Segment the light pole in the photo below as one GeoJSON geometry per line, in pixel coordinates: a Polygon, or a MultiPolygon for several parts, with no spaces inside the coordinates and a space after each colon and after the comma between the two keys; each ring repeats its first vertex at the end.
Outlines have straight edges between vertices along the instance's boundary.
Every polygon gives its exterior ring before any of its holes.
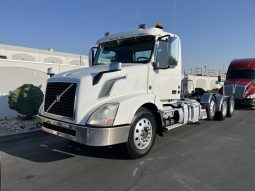
{"type": "Polygon", "coordinates": [[[206,77],[207,73],[206,71],[208,70],[206,70],[207,68],[207,66],[204,66],[205,70],[204,76],[205,75],[206,77]]]}

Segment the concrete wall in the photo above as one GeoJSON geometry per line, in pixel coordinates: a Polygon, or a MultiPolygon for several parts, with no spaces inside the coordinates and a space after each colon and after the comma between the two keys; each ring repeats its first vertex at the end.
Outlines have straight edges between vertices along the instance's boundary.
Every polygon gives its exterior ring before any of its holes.
{"type": "Polygon", "coordinates": [[[9,92],[14,90],[24,84],[32,84],[40,87],[43,92],[45,91],[47,78],[48,78],[47,73],[47,68],[53,68],[53,72],[57,74],[58,73],[70,70],[79,68],[83,68],[85,66],[73,65],[60,64],[44,63],[24,61],[4,60],[0,60],[0,119],[5,117],[10,118],[17,117],[18,113],[10,109],[8,103],[8,96],[9,92]]]}

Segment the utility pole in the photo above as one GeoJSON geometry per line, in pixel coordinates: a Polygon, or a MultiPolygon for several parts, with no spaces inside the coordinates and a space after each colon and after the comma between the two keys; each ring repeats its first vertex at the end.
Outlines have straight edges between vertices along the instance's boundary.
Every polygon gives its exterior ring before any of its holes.
{"type": "Polygon", "coordinates": [[[205,70],[205,71],[204,75],[207,76],[207,66],[204,66],[205,70]]]}

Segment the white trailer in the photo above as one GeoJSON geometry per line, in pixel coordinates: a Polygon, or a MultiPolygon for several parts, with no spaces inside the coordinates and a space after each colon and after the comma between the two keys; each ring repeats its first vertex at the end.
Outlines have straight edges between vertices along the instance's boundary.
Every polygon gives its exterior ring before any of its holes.
{"type": "Polygon", "coordinates": [[[162,27],[159,23],[153,28],[148,28],[144,25],[140,25],[139,29],[131,31],[115,34],[106,33],[104,37],[97,41],[98,47],[91,49],[90,56],[90,67],[79,69],[58,74],[48,79],[44,101],[40,109],[38,117],[38,125],[41,125],[44,131],[87,145],[96,146],[102,146],[113,145],[122,143],[130,157],[137,158],[144,156],[149,152],[153,145],[156,134],[163,135],[163,132],[189,123],[195,123],[202,119],[213,120],[217,115],[222,121],[227,116],[232,116],[234,109],[234,103],[232,97],[223,96],[206,93],[198,97],[181,99],[181,80],[182,62],[180,38],[175,34],[164,32],[162,27]]]}

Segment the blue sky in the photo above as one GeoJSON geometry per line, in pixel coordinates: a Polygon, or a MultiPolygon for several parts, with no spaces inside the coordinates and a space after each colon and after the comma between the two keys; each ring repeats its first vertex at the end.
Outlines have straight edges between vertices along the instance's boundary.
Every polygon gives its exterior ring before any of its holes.
{"type": "MultiPolygon", "coordinates": [[[[53,48],[54,50],[82,54],[88,54],[89,48],[95,45],[96,40],[101,37],[106,31],[117,32],[137,28],[137,23],[145,23],[149,26],[153,26],[155,22],[160,21],[164,24],[165,30],[173,32],[174,28],[173,19],[173,0],[106,0],[89,1],[83,0],[0,0],[1,9],[0,14],[0,43],[44,49],[53,48]]],[[[176,28],[175,33],[181,37],[184,69],[189,72],[191,68],[201,67],[207,65],[209,69],[213,69],[218,70],[228,66],[229,62],[234,58],[255,57],[255,13],[254,9],[255,5],[255,0],[176,0],[176,28]]]]}

